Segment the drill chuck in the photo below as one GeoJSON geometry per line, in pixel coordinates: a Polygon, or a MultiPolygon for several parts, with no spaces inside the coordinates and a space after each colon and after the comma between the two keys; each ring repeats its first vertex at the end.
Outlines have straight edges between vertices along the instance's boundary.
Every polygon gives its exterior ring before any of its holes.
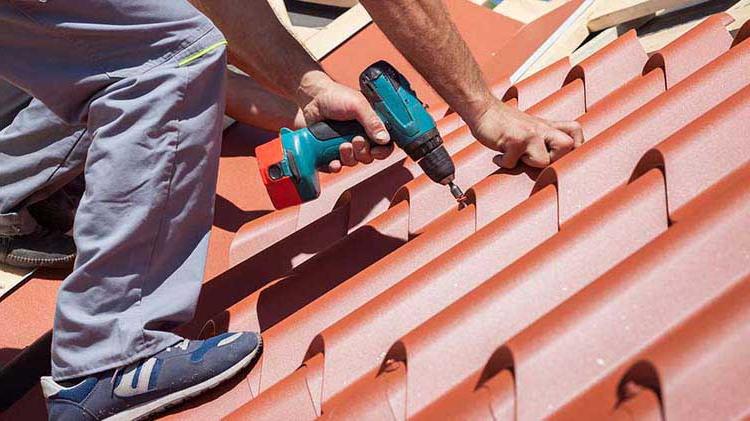
{"type": "Polygon", "coordinates": [[[452,160],[444,146],[440,145],[423,156],[418,162],[418,163],[426,175],[434,182],[445,185],[453,181],[455,173],[455,168],[452,160]]]}

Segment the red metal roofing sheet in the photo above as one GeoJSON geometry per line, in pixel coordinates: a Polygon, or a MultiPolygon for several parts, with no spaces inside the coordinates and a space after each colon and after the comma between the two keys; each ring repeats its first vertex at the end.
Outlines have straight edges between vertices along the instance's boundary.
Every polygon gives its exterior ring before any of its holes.
{"type": "Polygon", "coordinates": [[[585,81],[586,87],[586,104],[587,110],[603,98],[642,73],[644,65],[648,58],[637,38],[635,31],[631,30],[617,39],[605,48],[583,61],[572,69],[567,78],[568,82],[579,79],[585,81]]]}
{"type": "MultiPolygon", "coordinates": [[[[528,168],[498,169],[494,153],[478,145],[455,113],[437,121],[457,166],[457,181],[468,188],[469,205],[460,209],[443,188],[432,183],[399,151],[386,161],[322,176],[323,195],[318,201],[282,211],[273,211],[256,174],[254,146],[272,135],[238,125],[226,132],[221,162],[216,216],[205,285],[194,321],[181,330],[191,337],[237,328],[263,331],[265,352],[245,378],[240,377],[166,416],[179,419],[311,419],[316,417],[396,419],[539,418],[738,418],[750,414],[750,402],[742,392],[750,367],[746,344],[749,338],[750,256],[750,167],[744,135],[750,123],[750,42],[741,42],[750,31],[747,24],[733,42],[725,27],[728,15],[714,15],[648,59],[632,32],[572,68],[567,58],[510,88],[505,78],[581,1],[574,1],[526,27],[457,0],[448,5],[499,97],[531,113],[549,119],[578,119],[588,142],[542,172],[528,168]],[[499,40],[497,27],[509,29],[499,40]]],[[[406,70],[438,118],[449,110],[390,46],[373,24],[327,58],[324,64],[349,82],[355,71],[382,55],[406,70]]],[[[21,313],[16,310],[40,293],[44,300],[33,328],[2,340],[5,363],[49,329],[55,286],[35,278],[0,304],[0,312],[11,329],[21,313]]],[[[41,399],[36,388],[11,408],[7,414],[28,414],[40,409],[41,399]]]]}

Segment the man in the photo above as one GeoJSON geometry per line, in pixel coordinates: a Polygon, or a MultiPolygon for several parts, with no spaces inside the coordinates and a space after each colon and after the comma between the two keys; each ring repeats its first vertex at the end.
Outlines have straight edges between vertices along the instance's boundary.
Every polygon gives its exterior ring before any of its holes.
{"type": "MultiPolygon", "coordinates": [[[[341,162],[331,163],[331,170],[388,156],[389,134],[361,93],[334,82],[279,23],[266,1],[201,0],[197,5],[208,17],[184,1],[128,0],[81,0],[77,2],[12,0],[0,3],[0,39],[5,59],[0,62],[0,77],[35,97],[0,134],[0,242],[0,257],[9,262],[61,264],[72,256],[62,234],[42,228],[27,209],[83,172],[87,187],[78,207],[74,232],[77,255],[72,273],[64,281],[59,291],[52,346],[52,376],[41,379],[51,419],[128,419],[144,417],[220,383],[251,363],[260,352],[260,337],[254,333],[227,333],[202,341],[186,340],[170,331],[192,317],[200,288],[212,218],[225,90],[225,49],[228,42],[232,62],[264,87],[296,105],[308,124],[325,119],[358,120],[378,147],[358,138],[341,148],[341,162]]],[[[473,58],[453,26],[440,0],[361,0],[369,13],[390,39],[470,127],[475,137],[488,147],[503,152],[502,165],[513,168],[519,160],[533,166],[544,167],[583,141],[580,129],[574,122],[545,122],[505,106],[490,93],[473,58]]],[[[297,111],[285,106],[284,116],[297,111]]]]}

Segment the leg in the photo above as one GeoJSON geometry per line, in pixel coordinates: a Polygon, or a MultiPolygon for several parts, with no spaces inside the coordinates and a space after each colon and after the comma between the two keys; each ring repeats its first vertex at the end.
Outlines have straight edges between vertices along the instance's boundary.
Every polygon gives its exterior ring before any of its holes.
{"type": "MultiPolygon", "coordinates": [[[[0,185],[2,189],[0,196],[0,262],[23,267],[71,267],[75,254],[75,247],[72,239],[62,233],[68,229],[64,226],[40,227],[33,216],[55,216],[52,212],[38,211],[44,207],[44,203],[40,203],[30,211],[28,206],[47,197],[81,172],[85,154],[84,127],[67,125],[38,100],[33,100],[29,95],[4,81],[0,80],[0,120],[6,125],[0,128],[0,160],[3,164],[0,168],[0,185]]],[[[65,218],[45,218],[58,223],[65,218]]]]}
{"type": "Polygon", "coordinates": [[[38,100],[34,99],[16,115],[11,124],[0,131],[0,159],[4,163],[0,168],[0,183],[2,190],[0,197],[0,235],[12,235],[27,234],[34,230],[35,224],[29,218],[26,206],[44,198],[70,181],[82,171],[88,142],[85,135],[85,127],[69,125],[61,120],[38,100]]]}
{"type": "Polygon", "coordinates": [[[141,417],[212,387],[239,372],[259,354],[259,336],[249,333],[225,334],[203,341],[186,341],[167,331],[192,317],[202,280],[213,209],[218,162],[221,119],[224,111],[225,58],[223,35],[187,2],[81,0],[76,2],[0,2],[0,43],[14,60],[0,60],[0,76],[30,93],[70,126],[85,122],[89,146],[84,165],[86,189],[77,214],[74,233],[80,251],[73,271],[59,289],[52,344],[52,378],[46,377],[41,381],[51,419],[76,419],[119,415],[123,420],[141,417]],[[55,381],[86,377],[68,388],[55,381]]]}
{"type": "Polygon", "coordinates": [[[222,46],[187,65],[179,66],[181,59],[221,39],[216,31],[200,43],[166,63],[136,77],[123,79],[106,88],[90,105],[89,128],[93,136],[85,166],[86,191],[78,209],[74,234],[79,250],[74,272],[64,281],[59,293],[52,349],[53,377],[57,380],[80,377],[143,359],[177,342],[180,338],[167,331],[192,317],[201,284],[212,218],[220,143],[221,118],[224,112],[225,56],[222,46]]]}

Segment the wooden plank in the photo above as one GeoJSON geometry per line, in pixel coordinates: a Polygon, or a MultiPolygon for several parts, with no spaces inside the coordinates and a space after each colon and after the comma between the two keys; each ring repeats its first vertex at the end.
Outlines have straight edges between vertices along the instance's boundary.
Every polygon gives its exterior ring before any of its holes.
{"type": "Polygon", "coordinates": [[[543,52],[526,68],[521,67],[521,71],[513,82],[523,79],[569,55],[578,48],[581,44],[590,34],[587,25],[591,15],[595,13],[601,6],[612,0],[592,0],[582,4],[574,15],[548,40],[549,45],[546,45],[546,49],[539,49],[543,52]]]}
{"type": "Polygon", "coordinates": [[[669,9],[682,8],[705,2],[707,0],[622,0],[618,1],[610,1],[603,5],[591,18],[588,23],[589,30],[593,32],[599,31],[625,22],[643,17],[657,12],[664,9],[669,9]]]}
{"type": "Polygon", "coordinates": [[[702,22],[705,18],[687,22],[671,27],[667,29],[652,33],[639,37],[639,40],[643,46],[644,50],[649,54],[657,51],[669,44],[702,22]]]}
{"type": "Polygon", "coordinates": [[[0,301],[7,294],[19,285],[31,277],[35,271],[35,269],[20,269],[4,265],[0,265],[0,301]]]}
{"type": "Polygon", "coordinates": [[[297,26],[292,26],[291,31],[299,41],[304,42],[321,31],[322,28],[316,28],[297,26]]]}
{"type": "Polygon", "coordinates": [[[285,5],[284,0],[267,0],[272,8],[283,25],[288,29],[292,27],[291,21],[287,10],[285,5]]]}
{"type": "Polygon", "coordinates": [[[611,43],[620,36],[628,31],[639,27],[645,24],[649,21],[654,18],[654,15],[650,15],[617,26],[605,29],[574,51],[570,56],[570,61],[574,66],[611,43]]]}
{"type": "Polygon", "coordinates": [[[306,40],[304,44],[310,53],[316,60],[320,60],[337,47],[361,30],[371,22],[371,17],[361,4],[357,4],[318,32],[306,40]]]}
{"type": "Polygon", "coordinates": [[[733,30],[738,20],[748,20],[740,17],[750,3],[750,0],[743,0],[738,2],[734,0],[714,0],[698,6],[683,10],[659,12],[654,20],[639,30],[639,39],[646,52],[650,54],[659,50],[702,22],[709,16],[726,11],[736,19],[734,23],[728,27],[729,32],[733,30]]]}
{"type": "Polygon", "coordinates": [[[300,0],[301,2],[330,6],[349,8],[354,6],[360,2],[357,0],[300,0]]]}
{"type": "Polygon", "coordinates": [[[510,18],[521,22],[527,24],[546,14],[567,2],[567,0],[552,0],[548,1],[536,0],[505,0],[493,8],[494,11],[510,18]]]}
{"type": "Polygon", "coordinates": [[[736,20],[731,24],[727,28],[734,37],[738,31],[750,18],[750,0],[743,0],[738,2],[735,6],[730,9],[726,12],[730,15],[736,20]]]}

